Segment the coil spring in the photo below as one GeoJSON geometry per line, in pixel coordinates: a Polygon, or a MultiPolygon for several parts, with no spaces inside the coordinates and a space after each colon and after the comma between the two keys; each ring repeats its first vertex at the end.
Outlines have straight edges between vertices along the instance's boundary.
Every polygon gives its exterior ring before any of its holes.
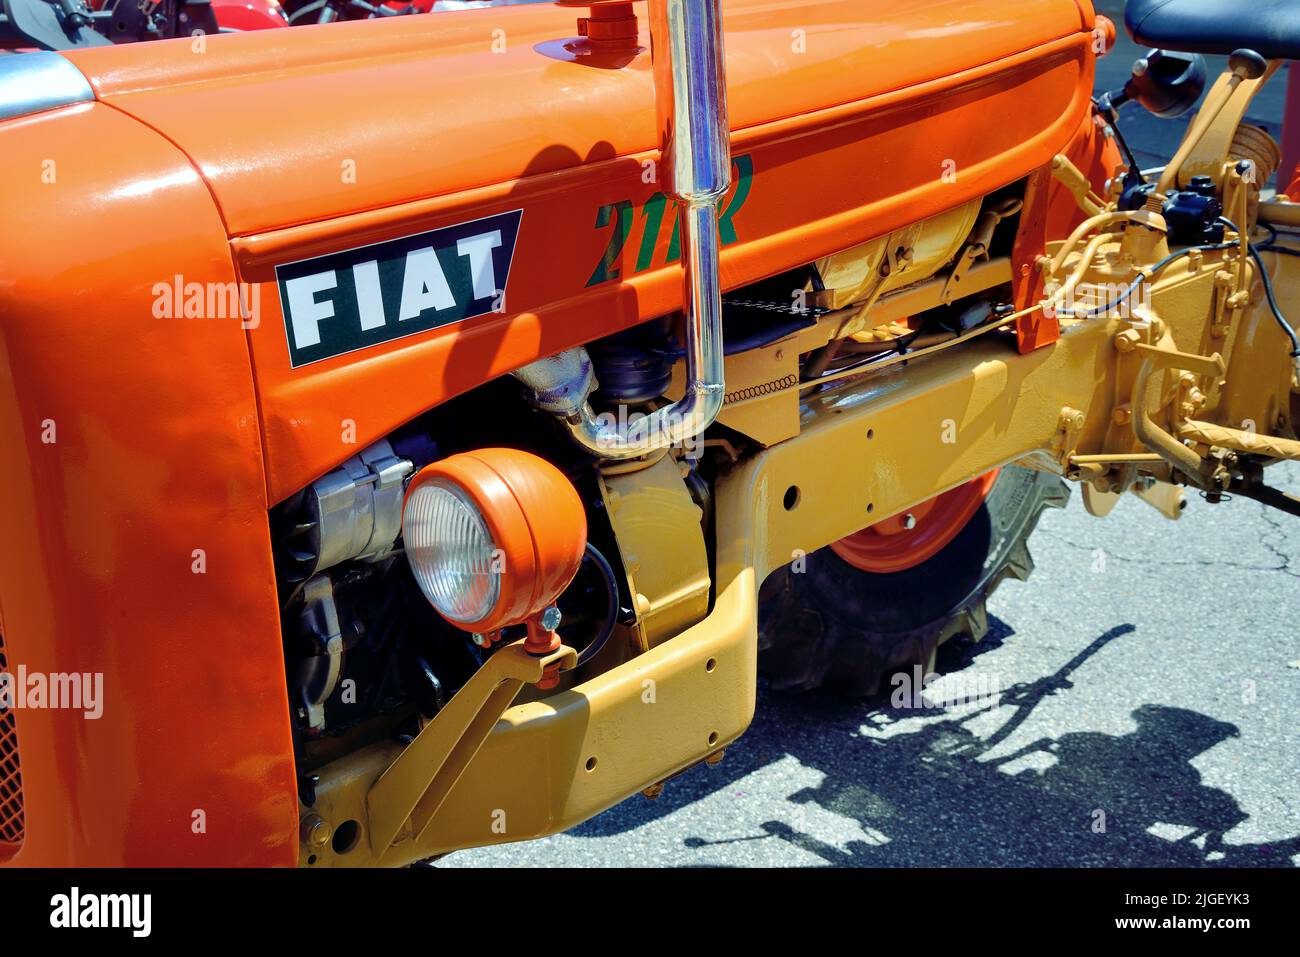
{"type": "Polygon", "coordinates": [[[791,374],[778,379],[724,394],[724,404],[732,404],[775,393],[795,386],[798,382],[798,376],[791,374]]]}
{"type": "Polygon", "coordinates": [[[1268,132],[1257,126],[1241,124],[1236,131],[1228,153],[1232,160],[1250,160],[1256,167],[1256,183],[1262,186],[1269,180],[1280,164],[1281,158],[1281,149],[1268,132]]]}

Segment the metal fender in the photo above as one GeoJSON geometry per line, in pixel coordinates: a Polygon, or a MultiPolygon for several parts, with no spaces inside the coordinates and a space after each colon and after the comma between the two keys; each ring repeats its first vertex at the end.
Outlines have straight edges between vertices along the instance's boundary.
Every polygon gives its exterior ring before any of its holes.
{"type": "Polygon", "coordinates": [[[235,278],[223,224],[200,174],[172,144],[144,125],[103,103],[83,103],[0,124],[0,177],[9,185],[0,240],[0,440],[8,465],[0,476],[6,516],[0,522],[0,621],[7,664],[23,691],[33,675],[81,675],[98,693],[81,707],[55,707],[30,699],[13,709],[21,768],[24,835],[0,856],[19,866],[275,865],[294,862],[297,843],[296,788],[274,572],[267,523],[260,429],[246,340],[240,317],[196,318],[188,303],[230,290],[235,278]]]}
{"type": "Polygon", "coordinates": [[[247,31],[284,27],[288,26],[288,21],[278,0],[212,0],[211,4],[220,26],[224,29],[247,31]]]}

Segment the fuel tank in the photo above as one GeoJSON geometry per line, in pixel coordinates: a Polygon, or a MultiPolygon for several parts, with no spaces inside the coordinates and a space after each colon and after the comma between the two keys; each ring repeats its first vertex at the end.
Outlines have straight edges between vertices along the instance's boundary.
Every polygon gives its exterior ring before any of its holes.
{"type": "MultiPolygon", "coordinates": [[[[209,38],[201,55],[185,41],[73,53],[99,98],[162,133],[185,152],[208,185],[224,222],[240,277],[255,286],[261,321],[249,334],[265,436],[269,497],[282,499],[354,451],[338,442],[344,422],[352,422],[362,446],[432,405],[529,361],[677,308],[682,297],[672,217],[654,180],[655,118],[646,17],[640,3],[640,52],[618,56],[582,55],[573,8],[517,6],[209,38]],[[420,286],[441,307],[413,320],[400,318],[401,257],[426,241],[401,239],[483,221],[441,239],[497,244],[478,261],[442,248],[452,300],[420,286]],[[290,316],[284,266],[314,259],[289,271],[308,315],[296,331],[290,316]],[[396,240],[374,254],[331,255],[396,240]],[[492,296],[475,297],[470,271],[492,296]],[[375,307],[360,314],[366,288],[375,307]]],[[[872,0],[730,0],[723,8],[735,185],[722,206],[723,278],[726,288],[757,280],[966,202],[1039,168],[1066,143],[1088,108],[1093,69],[1092,8],[1075,0],[933,0],[903,5],[872,0]]]]}

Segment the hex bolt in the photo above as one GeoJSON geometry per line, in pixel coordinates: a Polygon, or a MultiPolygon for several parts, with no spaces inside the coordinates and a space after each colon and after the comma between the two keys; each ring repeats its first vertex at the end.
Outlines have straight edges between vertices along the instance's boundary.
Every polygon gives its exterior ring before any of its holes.
{"type": "Polygon", "coordinates": [[[1116,350],[1122,353],[1132,352],[1140,337],[1136,330],[1128,329],[1116,335],[1114,339],[1114,343],[1116,350]]]}
{"type": "Polygon", "coordinates": [[[333,834],[333,829],[329,822],[316,813],[309,813],[303,817],[300,826],[300,837],[303,843],[309,847],[315,849],[323,848],[330,840],[333,834]]]}

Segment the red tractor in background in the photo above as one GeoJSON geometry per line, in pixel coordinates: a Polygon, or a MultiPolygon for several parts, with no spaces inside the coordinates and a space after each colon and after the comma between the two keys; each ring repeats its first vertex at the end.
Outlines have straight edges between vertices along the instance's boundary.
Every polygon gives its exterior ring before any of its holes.
{"type": "Polygon", "coordinates": [[[363,0],[291,0],[283,4],[278,0],[0,0],[0,51],[41,49],[58,50],[151,40],[204,36],[221,32],[242,32],[296,25],[324,24],[344,20],[381,18],[481,6],[476,0],[383,0],[374,4],[363,0]]]}
{"type": "Polygon", "coordinates": [[[244,31],[286,26],[290,24],[278,0],[0,0],[0,51],[62,50],[181,37],[201,37],[221,32],[244,31]]]}

